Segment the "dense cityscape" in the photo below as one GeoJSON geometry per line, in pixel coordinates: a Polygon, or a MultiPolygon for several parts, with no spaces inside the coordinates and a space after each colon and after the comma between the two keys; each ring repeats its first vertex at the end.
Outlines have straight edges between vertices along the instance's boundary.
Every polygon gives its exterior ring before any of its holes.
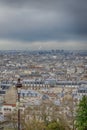
{"type": "MultiPolygon", "coordinates": [[[[71,129],[75,126],[72,122],[74,119],[76,108],[77,105],[84,95],[87,95],[87,52],[85,51],[76,51],[54,50],[50,50],[46,51],[40,50],[38,51],[0,51],[0,122],[2,122],[2,127],[10,129],[12,126],[11,121],[8,126],[8,119],[8,115],[14,113],[14,111],[20,108],[21,111],[20,114],[21,115],[31,107],[33,111],[37,113],[37,111],[43,111],[40,109],[45,103],[47,112],[49,108],[50,113],[53,106],[54,106],[59,110],[54,111],[54,115],[57,111],[62,118],[63,114],[64,118],[68,120],[69,126],[71,129]],[[19,104],[16,86],[19,78],[20,78],[22,86],[23,87],[19,90],[20,92],[20,106],[17,104],[19,104]],[[35,109],[35,107],[39,107],[39,110],[35,109]],[[53,105],[51,108],[48,104],[53,105]]],[[[25,118],[29,117],[28,118],[32,117],[32,112],[28,114],[27,114],[25,118]]],[[[16,125],[17,127],[17,122],[16,125]]]]}
{"type": "Polygon", "coordinates": [[[87,130],[87,0],[0,0],[0,130],[87,130]]]}

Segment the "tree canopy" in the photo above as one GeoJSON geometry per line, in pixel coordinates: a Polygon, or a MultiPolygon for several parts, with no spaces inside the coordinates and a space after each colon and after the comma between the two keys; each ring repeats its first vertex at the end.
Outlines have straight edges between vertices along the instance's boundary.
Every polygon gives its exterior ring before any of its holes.
{"type": "Polygon", "coordinates": [[[76,117],[76,126],[78,130],[87,130],[87,96],[83,96],[83,97],[78,106],[76,117]]]}

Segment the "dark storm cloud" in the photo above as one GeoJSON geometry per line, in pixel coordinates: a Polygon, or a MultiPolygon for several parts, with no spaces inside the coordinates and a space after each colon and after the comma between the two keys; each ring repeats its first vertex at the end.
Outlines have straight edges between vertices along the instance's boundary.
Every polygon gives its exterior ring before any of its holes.
{"type": "Polygon", "coordinates": [[[33,41],[60,40],[69,40],[67,39],[76,40],[86,40],[87,34],[87,0],[0,0],[0,24],[0,38],[4,39],[5,38],[10,39],[14,39],[28,41],[33,41]]]}

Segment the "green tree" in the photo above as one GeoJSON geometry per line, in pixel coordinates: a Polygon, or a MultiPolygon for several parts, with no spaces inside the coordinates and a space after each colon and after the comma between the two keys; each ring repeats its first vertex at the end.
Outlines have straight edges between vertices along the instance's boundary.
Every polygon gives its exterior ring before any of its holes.
{"type": "Polygon", "coordinates": [[[78,106],[77,112],[76,115],[76,126],[78,130],[87,130],[87,96],[83,96],[83,97],[78,106]]]}
{"type": "Polygon", "coordinates": [[[55,121],[53,122],[49,122],[48,126],[47,126],[46,130],[65,130],[65,129],[59,122],[55,121]]]}

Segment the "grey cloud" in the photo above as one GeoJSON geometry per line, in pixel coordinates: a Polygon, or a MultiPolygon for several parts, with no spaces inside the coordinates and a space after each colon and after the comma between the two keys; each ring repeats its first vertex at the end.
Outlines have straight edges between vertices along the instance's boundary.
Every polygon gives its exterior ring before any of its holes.
{"type": "Polygon", "coordinates": [[[36,41],[55,40],[65,40],[69,39],[73,40],[78,39],[82,40],[86,40],[87,34],[87,0],[0,0],[0,24],[0,38],[15,39],[19,40],[32,41],[36,41]]]}

